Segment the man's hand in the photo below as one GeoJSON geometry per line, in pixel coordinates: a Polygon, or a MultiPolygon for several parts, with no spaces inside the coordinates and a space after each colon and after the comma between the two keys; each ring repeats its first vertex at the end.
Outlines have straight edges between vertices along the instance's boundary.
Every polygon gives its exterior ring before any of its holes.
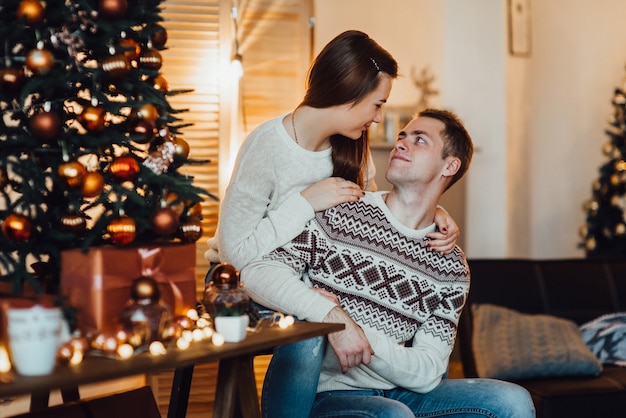
{"type": "Polygon", "coordinates": [[[337,305],[324,318],[323,322],[343,323],[345,326],[345,330],[332,333],[328,335],[328,339],[331,346],[338,357],[343,374],[347,372],[349,368],[358,366],[361,364],[369,364],[371,360],[371,356],[375,354],[366,337],[362,329],[337,305]]]}

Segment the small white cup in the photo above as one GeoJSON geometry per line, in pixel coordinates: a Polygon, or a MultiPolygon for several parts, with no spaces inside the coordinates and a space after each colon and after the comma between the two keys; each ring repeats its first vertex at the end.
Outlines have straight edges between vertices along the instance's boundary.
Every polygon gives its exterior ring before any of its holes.
{"type": "Polygon", "coordinates": [[[18,374],[26,376],[38,376],[50,374],[53,370],[56,363],[57,351],[61,341],[62,321],[62,314],[59,308],[47,308],[39,305],[28,308],[7,308],[7,324],[12,364],[18,374]]]}
{"type": "Polygon", "coordinates": [[[248,315],[242,315],[240,316],[219,316],[214,319],[215,327],[216,331],[223,336],[225,342],[239,342],[245,339],[248,325],[249,323],[249,319],[248,315]]]}

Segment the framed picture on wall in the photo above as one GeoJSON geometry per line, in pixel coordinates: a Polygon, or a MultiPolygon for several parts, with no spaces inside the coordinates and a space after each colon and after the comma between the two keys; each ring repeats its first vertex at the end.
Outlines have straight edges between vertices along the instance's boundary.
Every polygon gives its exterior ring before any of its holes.
{"type": "Polygon", "coordinates": [[[531,27],[530,0],[508,0],[509,32],[509,49],[511,54],[515,56],[530,56],[531,50],[531,27]]]}

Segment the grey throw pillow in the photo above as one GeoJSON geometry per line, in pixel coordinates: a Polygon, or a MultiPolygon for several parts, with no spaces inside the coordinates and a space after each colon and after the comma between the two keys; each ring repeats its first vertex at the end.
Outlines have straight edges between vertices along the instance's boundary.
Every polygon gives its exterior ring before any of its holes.
{"type": "Polygon", "coordinates": [[[602,369],[602,364],[583,341],[578,325],[570,320],[542,314],[525,314],[504,307],[488,304],[475,304],[471,306],[473,315],[473,329],[472,343],[478,377],[506,379],[520,379],[551,376],[598,375],[602,369]]]}

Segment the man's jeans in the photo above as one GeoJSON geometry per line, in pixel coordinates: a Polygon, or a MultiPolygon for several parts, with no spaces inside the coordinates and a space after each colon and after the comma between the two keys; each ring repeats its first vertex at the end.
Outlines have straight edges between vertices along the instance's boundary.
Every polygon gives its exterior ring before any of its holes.
{"type": "Polygon", "coordinates": [[[489,379],[444,379],[435,389],[425,394],[421,394],[398,388],[389,390],[331,391],[318,393],[310,418],[342,417],[361,418],[373,418],[457,417],[530,418],[535,417],[535,410],[529,393],[523,387],[507,382],[489,379]]]}

